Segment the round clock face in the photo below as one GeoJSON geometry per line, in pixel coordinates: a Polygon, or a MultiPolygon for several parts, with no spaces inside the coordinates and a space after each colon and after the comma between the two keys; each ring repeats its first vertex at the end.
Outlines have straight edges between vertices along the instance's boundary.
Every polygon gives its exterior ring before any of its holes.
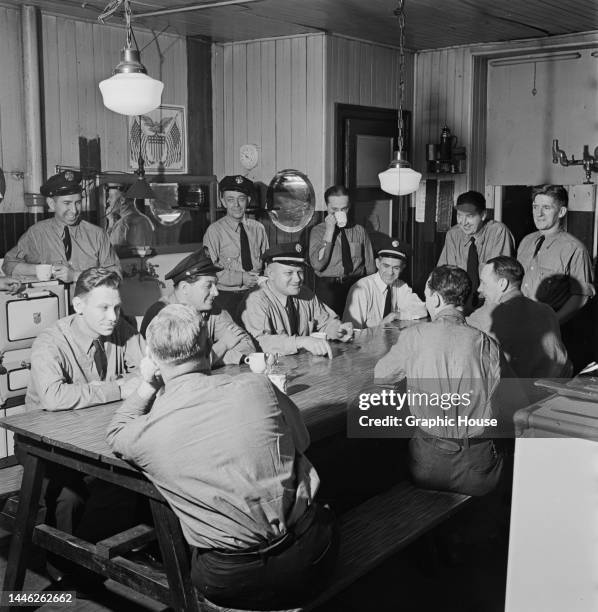
{"type": "Polygon", "coordinates": [[[258,162],[259,156],[258,150],[256,146],[251,144],[245,144],[240,147],[240,162],[243,167],[248,170],[252,169],[256,166],[258,162]]]}

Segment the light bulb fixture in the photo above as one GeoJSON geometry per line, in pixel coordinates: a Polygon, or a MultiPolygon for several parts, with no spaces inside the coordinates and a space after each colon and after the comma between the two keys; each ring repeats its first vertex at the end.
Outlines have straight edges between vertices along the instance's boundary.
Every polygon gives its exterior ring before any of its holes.
{"type": "Polygon", "coordinates": [[[104,105],[109,109],[120,114],[133,116],[143,114],[155,109],[160,105],[164,84],[160,81],[149,77],[145,68],[140,60],[140,54],[131,25],[131,15],[130,0],[115,0],[108,5],[98,19],[102,23],[123,4],[126,27],[126,44],[121,53],[121,61],[114,69],[113,76],[100,82],[99,87],[102,94],[104,105]]]}
{"type": "Polygon", "coordinates": [[[387,170],[378,174],[381,188],[385,192],[395,196],[407,195],[417,190],[422,176],[419,172],[414,171],[409,163],[401,157],[404,145],[403,104],[405,81],[405,55],[404,50],[405,28],[404,0],[398,0],[398,5],[394,12],[399,24],[399,93],[398,116],[398,146],[387,170]]]}
{"type": "Polygon", "coordinates": [[[557,139],[554,139],[552,143],[552,160],[553,164],[560,164],[566,167],[572,165],[582,165],[585,173],[585,179],[584,184],[594,184],[591,180],[591,172],[598,172],[598,146],[594,150],[594,156],[590,155],[588,145],[584,145],[583,148],[582,159],[576,160],[574,156],[569,160],[565,151],[559,148],[559,143],[557,139]]]}

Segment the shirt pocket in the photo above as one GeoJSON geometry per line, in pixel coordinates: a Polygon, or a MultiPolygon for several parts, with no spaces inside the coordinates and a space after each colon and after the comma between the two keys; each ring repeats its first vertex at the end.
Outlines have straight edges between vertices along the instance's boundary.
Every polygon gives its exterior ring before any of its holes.
{"type": "Polygon", "coordinates": [[[230,244],[221,247],[219,255],[219,260],[221,265],[226,269],[238,269],[238,263],[240,260],[240,249],[234,245],[230,244]]]}

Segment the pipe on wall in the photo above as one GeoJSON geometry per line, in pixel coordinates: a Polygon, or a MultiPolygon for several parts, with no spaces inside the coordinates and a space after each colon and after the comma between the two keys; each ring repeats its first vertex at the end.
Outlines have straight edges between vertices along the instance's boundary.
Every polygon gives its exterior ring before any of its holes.
{"type": "Polygon", "coordinates": [[[22,14],[23,79],[24,87],[24,101],[26,170],[24,180],[25,202],[30,213],[43,213],[44,207],[44,199],[39,193],[40,186],[43,182],[42,127],[41,116],[42,112],[41,103],[40,73],[38,43],[38,8],[30,5],[22,5],[22,14]]]}

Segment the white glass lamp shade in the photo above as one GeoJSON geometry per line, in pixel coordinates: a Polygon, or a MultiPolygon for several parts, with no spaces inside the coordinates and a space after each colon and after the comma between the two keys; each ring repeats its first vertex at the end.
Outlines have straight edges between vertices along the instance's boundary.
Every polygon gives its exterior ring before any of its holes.
{"type": "Polygon", "coordinates": [[[134,116],[146,113],[157,108],[161,102],[161,97],[164,85],[161,81],[154,79],[143,73],[133,72],[131,73],[118,73],[100,82],[99,87],[103,97],[104,105],[109,109],[120,114],[134,116]]]}
{"type": "Polygon", "coordinates": [[[378,174],[381,188],[385,192],[395,196],[399,196],[411,194],[417,190],[422,177],[421,173],[415,171],[409,167],[392,167],[378,174]]]}

